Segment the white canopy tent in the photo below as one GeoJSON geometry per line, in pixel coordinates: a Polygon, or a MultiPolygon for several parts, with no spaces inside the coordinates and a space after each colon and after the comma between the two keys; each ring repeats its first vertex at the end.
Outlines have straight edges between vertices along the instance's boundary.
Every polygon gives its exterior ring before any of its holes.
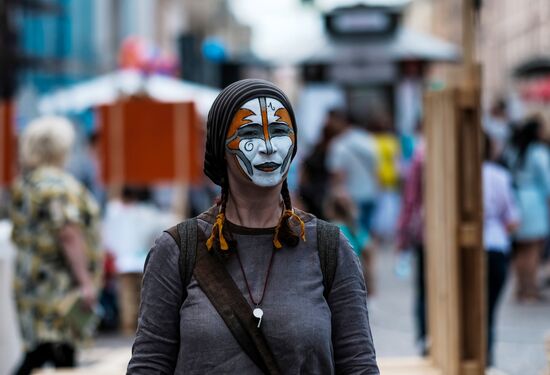
{"type": "Polygon", "coordinates": [[[323,43],[323,47],[319,48],[317,52],[304,61],[307,63],[311,62],[328,63],[358,62],[365,61],[386,61],[384,62],[411,60],[430,61],[440,61],[455,62],[460,59],[460,50],[453,44],[431,35],[419,32],[405,27],[402,27],[397,30],[396,34],[390,37],[366,42],[361,40],[341,41],[335,42],[326,37],[323,43]]]}
{"type": "Polygon", "coordinates": [[[161,102],[195,102],[199,114],[205,118],[211,105],[218,94],[220,90],[202,85],[159,75],[145,76],[138,71],[128,70],[120,70],[46,94],[39,98],[38,109],[40,114],[64,114],[77,113],[87,109],[113,102],[122,97],[143,94],[161,102]]]}

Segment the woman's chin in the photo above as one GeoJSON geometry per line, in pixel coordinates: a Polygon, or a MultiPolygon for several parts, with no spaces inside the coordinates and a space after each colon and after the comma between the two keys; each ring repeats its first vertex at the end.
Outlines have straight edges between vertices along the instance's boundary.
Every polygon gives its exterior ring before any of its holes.
{"type": "Polygon", "coordinates": [[[262,187],[273,187],[279,185],[283,180],[284,176],[277,172],[257,172],[252,178],[252,182],[256,185],[262,187]]]}

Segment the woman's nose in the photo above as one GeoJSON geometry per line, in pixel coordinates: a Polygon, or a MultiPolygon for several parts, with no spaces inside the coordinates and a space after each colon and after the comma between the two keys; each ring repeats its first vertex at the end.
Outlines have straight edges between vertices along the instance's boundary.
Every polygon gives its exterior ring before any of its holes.
{"type": "Polygon", "coordinates": [[[277,151],[276,147],[273,145],[270,138],[268,138],[261,142],[259,149],[260,152],[268,155],[273,153],[277,151]]]}

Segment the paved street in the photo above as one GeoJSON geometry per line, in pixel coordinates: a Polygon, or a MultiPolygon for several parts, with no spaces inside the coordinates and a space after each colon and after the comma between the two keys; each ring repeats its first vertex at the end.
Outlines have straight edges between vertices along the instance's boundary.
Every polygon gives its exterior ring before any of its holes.
{"type": "MultiPolygon", "coordinates": [[[[544,336],[550,334],[550,303],[535,305],[518,305],[512,302],[512,285],[509,281],[498,321],[496,352],[496,366],[503,374],[514,375],[541,375],[546,363],[544,344],[544,336]]],[[[371,323],[376,346],[379,357],[414,356],[418,353],[414,345],[414,331],[412,311],[413,292],[410,281],[397,278],[393,270],[394,256],[390,251],[384,251],[377,256],[377,268],[378,294],[370,300],[371,323]]],[[[82,353],[81,360],[83,367],[75,374],[123,374],[130,354],[131,338],[118,336],[101,336],[96,342],[94,347],[86,350],[82,353]]]]}
{"type": "MultiPolygon", "coordinates": [[[[540,375],[545,367],[546,361],[544,342],[544,337],[550,335],[550,302],[534,305],[519,305],[513,302],[512,294],[513,282],[509,279],[498,316],[495,361],[496,368],[509,375],[540,375]]],[[[412,313],[413,291],[410,281],[398,279],[393,271],[394,257],[388,250],[378,255],[377,261],[379,292],[370,302],[371,324],[377,351],[379,357],[416,355],[417,351],[414,345],[414,323],[412,313]]],[[[546,289],[547,295],[550,290],[546,289]]]]}

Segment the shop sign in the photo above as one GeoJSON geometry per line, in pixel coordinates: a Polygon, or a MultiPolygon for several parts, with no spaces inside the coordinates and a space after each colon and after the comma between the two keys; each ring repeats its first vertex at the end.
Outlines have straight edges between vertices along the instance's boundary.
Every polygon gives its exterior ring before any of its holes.
{"type": "Polygon", "coordinates": [[[353,84],[378,84],[389,83],[397,80],[398,74],[398,70],[396,65],[391,63],[382,63],[378,64],[363,64],[359,65],[347,64],[338,64],[329,67],[329,80],[340,83],[353,84]]]}

